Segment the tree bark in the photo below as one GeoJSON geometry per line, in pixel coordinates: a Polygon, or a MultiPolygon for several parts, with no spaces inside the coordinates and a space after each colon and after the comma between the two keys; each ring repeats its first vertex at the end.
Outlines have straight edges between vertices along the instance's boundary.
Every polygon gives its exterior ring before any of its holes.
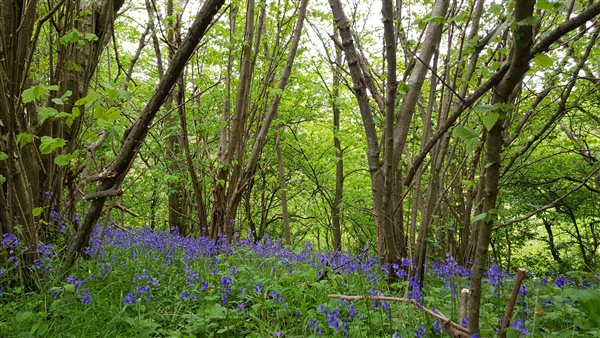
{"type": "MultiPolygon", "coordinates": [[[[470,334],[479,334],[479,316],[481,297],[481,280],[483,276],[484,266],[487,259],[492,228],[497,216],[496,205],[500,173],[501,157],[503,141],[503,132],[506,114],[505,110],[498,110],[500,117],[487,134],[485,165],[485,193],[483,202],[484,211],[487,215],[486,219],[479,223],[479,233],[474,261],[471,271],[471,296],[469,300],[469,321],[468,325],[470,334]]],[[[499,83],[494,88],[492,102],[494,104],[508,103],[515,88],[517,88],[529,68],[529,58],[533,41],[533,26],[521,22],[533,14],[535,0],[517,0],[513,14],[515,22],[513,26],[513,36],[510,65],[508,70],[499,83]]]]}

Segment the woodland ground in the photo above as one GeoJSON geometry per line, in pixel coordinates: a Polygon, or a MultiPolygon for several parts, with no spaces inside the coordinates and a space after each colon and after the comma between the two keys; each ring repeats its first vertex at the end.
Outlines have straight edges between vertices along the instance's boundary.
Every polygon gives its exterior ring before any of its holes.
{"type": "MultiPolygon", "coordinates": [[[[425,337],[445,335],[440,324],[412,304],[369,300],[348,301],[328,298],[329,294],[402,296],[417,300],[424,308],[434,309],[457,322],[459,306],[457,296],[462,288],[468,286],[469,271],[459,266],[450,256],[432,263],[423,286],[411,279],[406,280],[410,262],[404,259],[402,266],[380,266],[377,258],[367,252],[349,253],[317,252],[308,241],[303,247],[287,248],[269,239],[256,243],[243,239],[231,245],[205,237],[189,238],[166,232],[146,228],[139,230],[130,229],[95,231],[85,260],[80,260],[65,280],[56,279],[61,262],[52,245],[40,246],[43,258],[35,267],[39,291],[28,291],[20,284],[24,272],[21,268],[20,257],[23,247],[15,237],[5,234],[2,240],[2,250],[10,255],[8,263],[0,268],[0,337],[195,337],[296,337],[319,336],[382,337],[425,337]],[[387,283],[389,273],[399,277],[395,283],[387,283]]],[[[550,272],[544,276],[529,276],[521,288],[507,336],[566,337],[600,335],[600,280],[598,275],[575,272],[563,276],[550,272]]],[[[487,273],[482,306],[482,336],[494,336],[514,282],[512,276],[492,264],[487,273]]]]}

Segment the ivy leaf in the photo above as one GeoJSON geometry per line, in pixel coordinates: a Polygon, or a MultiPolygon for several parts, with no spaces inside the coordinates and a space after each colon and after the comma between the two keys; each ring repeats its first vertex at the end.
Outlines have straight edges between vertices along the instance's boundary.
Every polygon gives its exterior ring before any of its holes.
{"type": "Polygon", "coordinates": [[[39,146],[40,152],[45,155],[48,154],[52,153],[53,151],[66,145],[66,140],[65,140],[61,138],[53,138],[48,136],[44,136],[41,138],[41,142],[39,146]]]}
{"type": "Polygon", "coordinates": [[[2,175],[0,173],[0,185],[4,184],[6,182],[6,178],[2,175]]]}
{"type": "Polygon", "coordinates": [[[489,130],[495,125],[498,120],[500,116],[499,112],[491,111],[489,112],[483,116],[482,121],[485,127],[489,130]]]}
{"type": "Polygon", "coordinates": [[[552,58],[545,54],[539,54],[533,58],[533,62],[538,66],[541,68],[545,68],[545,69],[549,68],[553,65],[554,61],[552,58]]]}
{"type": "Polygon", "coordinates": [[[8,155],[4,152],[0,151],[0,161],[6,160],[8,157],[8,155]]]}

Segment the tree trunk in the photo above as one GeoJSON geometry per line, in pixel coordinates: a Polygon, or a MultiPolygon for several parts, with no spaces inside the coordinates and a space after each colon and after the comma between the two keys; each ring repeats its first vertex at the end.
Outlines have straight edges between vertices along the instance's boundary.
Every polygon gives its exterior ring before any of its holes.
{"type": "Polygon", "coordinates": [[[155,91],[142,112],[139,119],[135,122],[124,141],[120,150],[107,169],[100,173],[100,181],[90,208],[86,214],[84,221],[72,242],[71,250],[62,270],[64,275],[73,265],[77,257],[88,244],[92,230],[102,211],[106,199],[114,192],[118,192],[120,185],[126,176],[148,133],[151,122],[169,94],[199,42],[206,32],[213,18],[224,3],[224,0],[206,0],[197,14],[188,34],[182,43],[180,48],[175,54],[163,78],[159,83],[155,91]]]}
{"type": "MultiPolygon", "coordinates": [[[[469,300],[469,320],[468,327],[471,335],[479,333],[479,316],[481,297],[481,282],[488,253],[492,228],[497,216],[496,203],[498,191],[503,140],[503,134],[506,112],[503,108],[498,110],[499,118],[487,133],[485,165],[486,169],[485,176],[485,193],[483,201],[484,211],[487,215],[485,220],[479,223],[480,227],[474,261],[471,271],[471,283],[470,288],[471,296],[469,300]]],[[[515,24],[513,30],[512,55],[509,68],[505,75],[493,91],[492,104],[509,103],[514,89],[518,87],[522,79],[529,68],[529,58],[533,41],[533,30],[531,24],[515,24]]],[[[517,0],[513,14],[515,22],[517,23],[533,15],[534,0],[517,0]]]]}

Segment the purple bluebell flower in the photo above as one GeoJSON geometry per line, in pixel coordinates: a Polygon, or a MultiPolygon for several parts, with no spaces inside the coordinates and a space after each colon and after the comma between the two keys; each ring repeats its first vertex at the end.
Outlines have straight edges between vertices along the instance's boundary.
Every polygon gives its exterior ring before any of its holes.
{"type": "Polygon", "coordinates": [[[92,303],[91,294],[89,290],[87,289],[86,289],[82,298],[81,297],[81,302],[82,304],[86,304],[88,305],[92,303]]]}
{"type": "Polygon", "coordinates": [[[127,305],[131,305],[135,303],[135,297],[133,292],[129,292],[124,298],[124,304],[127,305]]]}
{"type": "Polygon", "coordinates": [[[308,326],[314,331],[316,329],[317,325],[317,321],[315,319],[308,321],[308,326]]]}
{"type": "Polygon", "coordinates": [[[184,301],[190,298],[190,297],[189,293],[184,291],[181,295],[180,298],[181,301],[184,301]]]}
{"type": "Polygon", "coordinates": [[[439,321],[435,320],[433,324],[434,328],[434,332],[436,336],[440,336],[441,335],[442,325],[439,321]]]}
{"type": "Polygon", "coordinates": [[[420,326],[415,333],[415,337],[418,338],[422,338],[426,332],[426,331],[425,327],[421,326],[420,326]]]}
{"type": "Polygon", "coordinates": [[[258,295],[262,295],[263,293],[263,288],[261,283],[260,282],[253,287],[253,291],[258,295]]]}
{"type": "Polygon", "coordinates": [[[525,327],[524,322],[522,318],[520,318],[518,319],[512,323],[511,327],[521,334],[526,335],[529,333],[527,328],[525,327]]]}
{"type": "Polygon", "coordinates": [[[421,287],[419,281],[415,278],[410,278],[409,281],[409,286],[411,291],[409,293],[409,299],[413,299],[419,302],[420,304],[421,300],[421,287]]]}
{"type": "Polygon", "coordinates": [[[201,284],[200,293],[202,293],[208,289],[209,285],[207,281],[202,281],[201,284]]]}
{"type": "Polygon", "coordinates": [[[313,249],[313,247],[310,241],[308,239],[305,244],[306,249],[310,250],[311,252],[313,249]]]}
{"type": "Polygon", "coordinates": [[[281,332],[279,331],[275,331],[274,334],[275,337],[281,337],[281,332]]]}

